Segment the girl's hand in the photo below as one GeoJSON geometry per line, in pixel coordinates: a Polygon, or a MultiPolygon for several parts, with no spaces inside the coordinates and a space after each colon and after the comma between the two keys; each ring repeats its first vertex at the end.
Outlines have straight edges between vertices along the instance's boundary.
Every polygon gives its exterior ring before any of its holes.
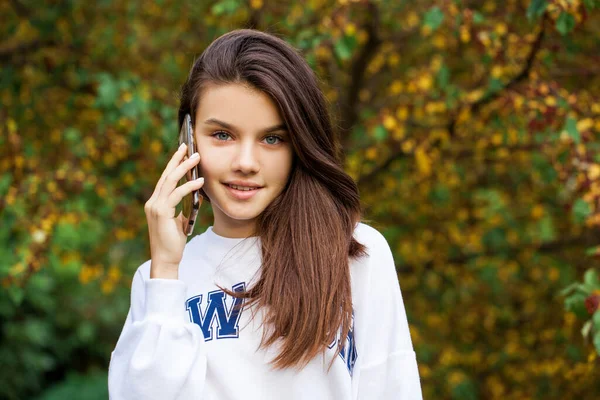
{"type": "Polygon", "coordinates": [[[167,165],[160,178],[150,199],[145,203],[144,210],[147,218],[149,233],[151,253],[151,278],[165,278],[178,279],[178,268],[182,258],[187,236],[183,230],[183,216],[182,212],[175,217],[176,207],[183,198],[194,190],[198,190],[203,186],[204,178],[200,178],[195,181],[191,181],[177,187],[179,180],[194,167],[198,164],[200,158],[197,152],[188,159],[183,161],[187,151],[187,146],[182,144],[167,165]]]}

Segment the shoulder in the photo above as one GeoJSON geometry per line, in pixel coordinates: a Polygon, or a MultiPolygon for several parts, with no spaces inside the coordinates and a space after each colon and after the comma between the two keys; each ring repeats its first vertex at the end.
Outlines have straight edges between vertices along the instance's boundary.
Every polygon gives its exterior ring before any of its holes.
{"type": "Polygon", "coordinates": [[[366,247],[368,254],[371,258],[374,254],[378,254],[391,252],[390,247],[385,237],[376,229],[371,226],[361,222],[356,225],[353,235],[355,239],[366,247]]]}

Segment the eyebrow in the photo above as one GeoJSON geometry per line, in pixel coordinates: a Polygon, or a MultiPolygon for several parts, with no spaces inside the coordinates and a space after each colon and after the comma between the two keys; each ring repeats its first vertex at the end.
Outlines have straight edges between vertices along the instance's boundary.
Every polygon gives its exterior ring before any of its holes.
{"type": "MultiPolygon", "coordinates": [[[[239,131],[239,129],[229,123],[219,120],[215,118],[210,118],[204,121],[205,124],[209,124],[221,126],[222,128],[234,131],[239,131]]],[[[287,131],[286,125],[282,123],[282,124],[277,125],[267,128],[262,131],[265,133],[271,133],[277,131],[287,131]]]]}

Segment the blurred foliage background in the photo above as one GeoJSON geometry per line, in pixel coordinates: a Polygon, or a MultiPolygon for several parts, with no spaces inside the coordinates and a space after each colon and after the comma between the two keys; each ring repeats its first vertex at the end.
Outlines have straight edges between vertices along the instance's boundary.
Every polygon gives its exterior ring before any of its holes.
{"type": "MultiPolygon", "coordinates": [[[[0,366],[0,399],[107,399],[106,368],[126,315],[133,272],[149,255],[144,205],[177,143],[177,92],[197,55],[216,37],[234,28],[256,28],[281,35],[302,51],[319,76],[339,125],[347,170],[359,183],[367,219],[385,234],[394,252],[426,399],[594,399],[599,397],[600,303],[600,152],[600,0],[433,0],[181,1],[165,0],[95,1],[9,0],[0,3],[0,366]]],[[[211,223],[210,209],[205,206],[197,232],[211,223]]]]}

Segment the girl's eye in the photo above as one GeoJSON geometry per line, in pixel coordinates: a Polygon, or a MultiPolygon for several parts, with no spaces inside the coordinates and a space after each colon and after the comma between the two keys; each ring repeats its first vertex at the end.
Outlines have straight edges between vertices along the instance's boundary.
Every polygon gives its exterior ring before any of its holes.
{"type": "Polygon", "coordinates": [[[216,132],[212,136],[215,137],[219,140],[223,141],[227,141],[230,137],[230,136],[228,133],[222,131],[216,132]]]}
{"type": "Polygon", "coordinates": [[[274,145],[279,143],[283,140],[280,137],[276,136],[268,136],[264,139],[266,143],[270,145],[274,145]]]}

